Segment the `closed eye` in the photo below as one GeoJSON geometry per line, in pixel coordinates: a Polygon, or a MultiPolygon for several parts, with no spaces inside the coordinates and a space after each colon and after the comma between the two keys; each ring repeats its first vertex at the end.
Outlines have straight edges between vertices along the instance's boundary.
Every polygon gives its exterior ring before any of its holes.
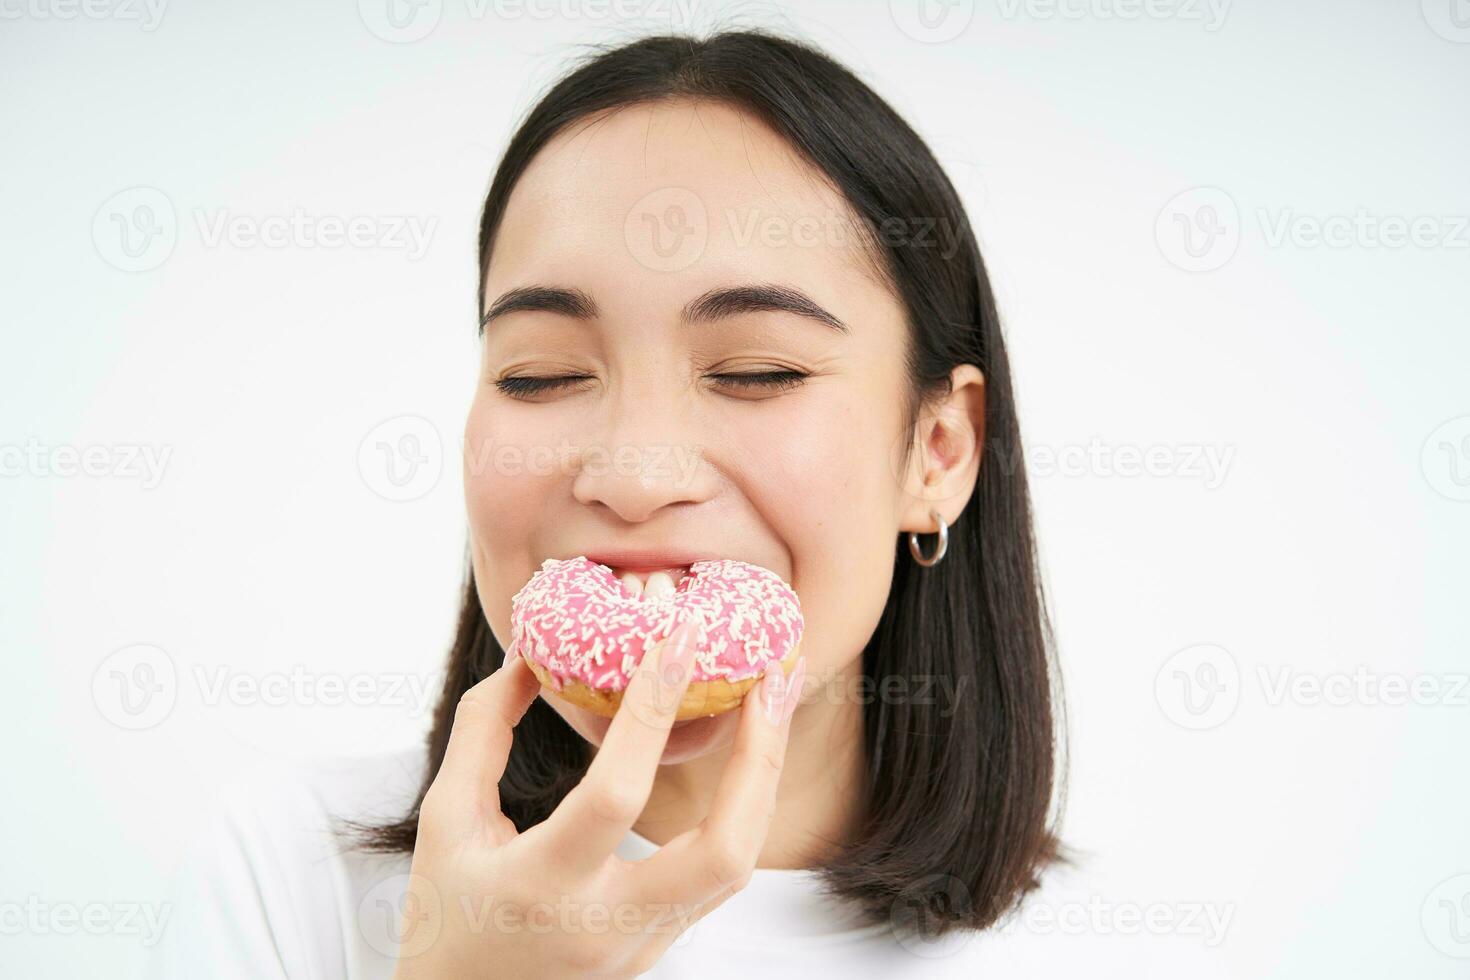
{"type": "MultiPolygon", "coordinates": [[[[723,384],[742,389],[763,389],[786,390],[801,384],[808,375],[798,371],[781,370],[777,371],[714,374],[709,376],[723,384]]],[[[524,398],[534,394],[565,388],[584,381],[592,380],[591,376],[551,376],[547,377],[509,377],[496,380],[495,385],[500,391],[512,397],[524,398]]]]}
{"type": "Polygon", "coordinates": [[[787,389],[799,385],[808,376],[800,372],[785,370],[762,372],[717,374],[709,376],[740,388],[756,388],[787,389]]]}
{"type": "Polygon", "coordinates": [[[500,391],[512,397],[523,398],[529,395],[565,387],[581,381],[591,380],[590,376],[556,376],[552,377],[510,377],[499,379],[494,383],[500,391]]]}

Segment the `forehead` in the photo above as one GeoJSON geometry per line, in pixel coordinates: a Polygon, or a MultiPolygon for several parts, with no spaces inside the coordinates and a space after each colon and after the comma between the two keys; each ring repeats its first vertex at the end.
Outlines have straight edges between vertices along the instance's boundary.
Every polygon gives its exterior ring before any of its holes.
{"type": "Polygon", "coordinates": [[[626,107],[575,123],[557,135],[537,155],[515,185],[498,232],[486,286],[487,305],[506,290],[532,284],[575,286],[593,293],[606,309],[680,305],[703,289],[747,280],[797,285],[847,322],[897,305],[876,276],[861,227],[839,191],[759,118],[723,103],[676,101],[626,107]]]}

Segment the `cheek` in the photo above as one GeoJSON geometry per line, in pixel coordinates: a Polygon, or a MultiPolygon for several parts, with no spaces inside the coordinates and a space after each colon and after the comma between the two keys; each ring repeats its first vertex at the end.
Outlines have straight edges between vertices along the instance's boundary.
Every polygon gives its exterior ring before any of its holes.
{"type": "Polygon", "coordinates": [[[470,532],[471,556],[482,608],[502,645],[509,641],[510,598],[532,573],[531,562],[537,551],[536,540],[553,521],[552,508],[562,481],[558,448],[562,440],[556,431],[541,431],[522,413],[493,408],[481,397],[472,408],[465,427],[463,477],[466,511],[470,532]]]}
{"type": "Polygon", "coordinates": [[[890,433],[897,421],[877,416],[868,404],[887,405],[889,400],[867,400],[854,393],[834,394],[819,405],[814,401],[760,427],[759,438],[746,439],[740,468],[747,476],[746,489],[791,555],[792,583],[801,598],[806,627],[802,648],[812,666],[836,671],[858,656],[876,626],[889,595],[897,529],[896,504],[899,487],[889,463],[890,433]]]}
{"type": "Polygon", "coordinates": [[[826,392],[780,417],[768,419],[746,435],[743,465],[761,487],[760,495],[771,503],[767,509],[781,536],[795,549],[802,548],[807,553],[794,555],[797,561],[831,555],[846,563],[871,550],[875,539],[886,539],[896,525],[894,501],[899,487],[887,458],[893,421],[875,414],[858,392],[843,391],[826,392]]]}

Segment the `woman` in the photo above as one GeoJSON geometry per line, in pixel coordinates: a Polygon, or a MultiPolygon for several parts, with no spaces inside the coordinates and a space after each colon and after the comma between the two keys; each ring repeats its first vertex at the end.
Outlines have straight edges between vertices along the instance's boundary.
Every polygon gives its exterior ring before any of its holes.
{"type": "MultiPolygon", "coordinates": [[[[553,86],[513,135],[483,206],[479,254],[482,372],[464,434],[470,566],[460,623],[425,758],[392,772],[357,770],[313,797],[355,827],[355,846],[320,850],[337,883],[305,903],[339,908],[308,929],[258,926],[256,939],[324,974],[495,977],[798,975],[822,967],[863,975],[975,975],[1002,947],[969,941],[1002,921],[1058,857],[1048,818],[1053,797],[1055,704],[1024,472],[1010,465],[1021,446],[1001,325],[975,238],[955,190],[919,136],[854,75],[810,47],[761,33],[732,31],[703,40],[656,36],[598,54],[553,86]],[[545,559],[579,555],[609,563],[635,588],[664,589],[695,559],[733,557],[775,570],[798,593],[805,618],[803,683],[762,685],[736,711],[673,725],[670,711],[689,675],[666,669],[699,642],[692,630],[649,653],[614,720],[592,714],[539,687],[521,658],[507,658],[511,598],[545,559]],[[363,787],[397,782],[411,797],[403,817],[363,821],[363,787]]],[[[298,850],[273,865],[311,864],[298,850]]]]}

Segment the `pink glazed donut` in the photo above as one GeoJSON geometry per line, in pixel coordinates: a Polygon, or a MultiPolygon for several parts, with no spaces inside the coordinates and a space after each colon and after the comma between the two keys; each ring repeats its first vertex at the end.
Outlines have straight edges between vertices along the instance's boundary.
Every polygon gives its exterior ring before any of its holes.
{"type": "Polygon", "coordinates": [[[629,593],[609,567],[581,556],[567,560],[548,559],[512,600],[512,636],[508,656],[522,656],[543,685],[572,703],[605,716],[613,716],[645,650],[667,638],[690,610],[698,610],[706,625],[706,641],[695,653],[693,673],[675,717],[679,720],[722,713],[737,707],[774,659],[788,676],[795,665],[804,623],[797,594],[776,574],[760,566],[732,559],[693,561],[671,595],[646,598],[629,593]]]}

